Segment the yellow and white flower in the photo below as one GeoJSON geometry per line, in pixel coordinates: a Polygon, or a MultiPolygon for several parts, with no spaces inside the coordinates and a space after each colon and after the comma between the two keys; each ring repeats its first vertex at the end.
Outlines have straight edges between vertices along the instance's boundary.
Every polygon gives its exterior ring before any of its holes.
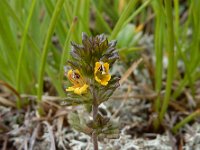
{"type": "Polygon", "coordinates": [[[95,63],[94,74],[95,80],[102,85],[105,86],[107,85],[109,80],[111,79],[111,75],[109,73],[109,65],[106,61],[106,63],[102,62],[97,62],[95,63]]]}
{"type": "Polygon", "coordinates": [[[73,85],[73,86],[67,88],[66,91],[72,91],[77,94],[80,95],[86,93],[87,91],[88,86],[78,70],[77,69],[75,70],[71,70],[73,69],[69,70],[67,76],[70,81],[73,85]]]}

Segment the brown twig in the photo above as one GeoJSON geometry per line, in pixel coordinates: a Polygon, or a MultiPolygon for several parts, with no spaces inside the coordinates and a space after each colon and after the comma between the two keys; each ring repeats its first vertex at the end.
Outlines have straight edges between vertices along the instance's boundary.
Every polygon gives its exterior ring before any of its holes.
{"type": "MultiPolygon", "coordinates": [[[[112,96],[111,98],[115,100],[123,100],[124,98],[129,99],[138,99],[143,100],[154,101],[156,99],[157,95],[156,93],[151,93],[153,94],[142,94],[144,95],[138,94],[131,95],[117,96],[112,96]]],[[[187,110],[175,101],[171,100],[169,104],[169,105],[175,109],[176,110],[183,112],[187,112],[187,110]]]]}
{"type": "Polygon", "coordinates": [[[3,145],[2,150],[6,150],[7,148],[8,140],[8,136],[6,136],[4,137],[4,141],[3,145]]]}
{"type": "Polygon", "coordinates": [[[5,106],[16,108],[16,107],[15,103],[5,98],[1,97],[0,98],[0,104],[4,105],[5,106]]]}
{"type": "Polygon", "coordinates": [[[140,59],[133,63],[129,69],[125,72],[123,76],[120,80],[119,83],[122,84],[126,79],[127,81],[127,78],[131,75],[132,71],[136,69],[138,65],[142,62],[143,59],[141,57],[140,59]]]}
{"type": "Polygon", "coordinates": [[[40,125],[40,122],[39,125],[38,123],[36,127],[33,131],[33,133],[31,137],[30,144],[30,148],[28,149],[33,150],[36,139],[39,129],[40,125]]]}
{"type": "Polygon", "coordinates": [[[7,83],[1,80],[0,79],[0,84],[4,85],[6,87],[12,91],[19,99],[21,99],[20,95],[17,91],[17,90],[7,83]]]}
{"type": "MultiPolygon", "coordinates": [[[[154,100],[157,96],[157,94],[155,93],[151,93],[153,94],[142,94],[144,95],[140,94],[128,95],[125,97],[128,99],[134,98],[135,99],[143,99],[154,100]]],[[[125,96],[111,96],[111,99],[122,100],[124,97],[125,96]]]]}
{"type": "Polygon", "coordinates": [[[126,94],[123,98],[123,101],[119,107],[112,116],[112,118],[115,118],[118,114],[125,104],[125,102],[126,102],[128,98],[127,99],[129,92],[130,94],[131,87],[129,86],[126,94]]]}
{"type": "Polygon", "coordinates": [[[52,128],[48,122],[46,121],[44,121],[44,123],[47,127],[50,137],[51,143],[51,150],[56,150],[55,142],[54,135],[52,129],[52,128]]]}

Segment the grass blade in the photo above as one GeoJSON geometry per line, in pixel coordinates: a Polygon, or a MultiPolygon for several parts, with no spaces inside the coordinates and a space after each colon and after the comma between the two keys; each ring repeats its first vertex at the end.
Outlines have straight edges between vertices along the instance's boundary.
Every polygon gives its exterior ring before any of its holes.
{"type": "Polygon", "coordinates": [[[16,88],[19,92],[20,90],[20,72],[22,64],[20,63],[22,63],[22,59],[24,51],[24,49],[26,42],[28,31],[29,25],[30,27],[31,20],[35,6],[36,2],[36,0],[33,0],[31,4],[30,10],[26,24],[23,34],[22,39],[20,46],[20,50],[18,58],[17,66],[16,81],[16,88]]]}
{"type": "Polygon", "coordinates": [[[58,0],[55,7],[52,18],[51,19],[47,34],[46,38],[45,39],[44,47],[43,47],[41,63],[39,71],[38,82],[38,91],[37,95],[38,101],[39,102],[41,101],[43,85],[43,80],[45,68],[46,60],[48,51],[48,47],[51,40],[51,35],[52,37],[53,33],[57,20],[62,8],[64,1],[65,0],[58,0]]]}
{"type": "Polygon", "coordinates": [[[117,22],[110,36],[110,40],[111,39],[117,38],[116,37],[119,32],[121,28],[124,24],[124,23],[130,14],[133,10],[138,1],[139,0],[131,0],[128,4],[127,8],[125,9],[124,10],[121,15],[121,16],[117,22]]]}
{"type": "Polygon", "coordinates": [[[172,10],[172,6],[171,1],[167,0],[165,0],[166,19],[167,27],[167,39],[168,43],[167,44],[168,56],[168,60],[167,77],[166,92],[164,98],[164,99],[161,110],[160,115],[160,121],[161,123],[163,119],[168,107],[171,93],[171,88],[173,79],[174,67],[174,36],[173,21],[172,10]]]}

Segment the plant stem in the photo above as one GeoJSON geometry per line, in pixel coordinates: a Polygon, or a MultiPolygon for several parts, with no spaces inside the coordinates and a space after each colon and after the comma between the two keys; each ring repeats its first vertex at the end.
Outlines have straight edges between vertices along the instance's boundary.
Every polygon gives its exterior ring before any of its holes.
{"type": "Polygon", "coordinates": [[[98,150],[98,138],[96,132],[94,131],[92,135],[93,145],[94,150],[98,150]]]}
{"type": "MultiPolygon", "coordinates": [[[[93,107],[92,105],[93,109],[92,107],[93,115],[93,121],[95,121],[98,113],[98,106],[96,98],[94,96],[93,103],[93,107]]],[[[98,150],[98,137],[95,130],[94,132],[93,130],[92,137],[92,138],[94,150],[98,150]]]]}

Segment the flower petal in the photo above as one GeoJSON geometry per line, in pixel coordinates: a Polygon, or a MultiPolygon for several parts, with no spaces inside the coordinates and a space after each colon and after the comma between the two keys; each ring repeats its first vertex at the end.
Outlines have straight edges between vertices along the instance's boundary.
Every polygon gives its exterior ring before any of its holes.
{"type": "Polygon", "coordinates": [[[95,74],[95,80],[100,83],[101,83],[101,79],[99,79],[95,74]]]}
{"type": "Polygon", "coordinates": [[[67,77],[70,78],[71,78],[71,76],[73,72],[73,71],[74,70],[70,69],[67,74],[67,77]]]}
{"type": "Polygon", "coordinates": [[[109,81],[111,79],[111,75],[109,74],[105,75],[105,76],[103,80],[109,81]]]}
{"type": "Polygon", "coordinates": [[[96,73],[101,65],[101,63],[100,62],[96,62],[95,65],[94,73],[96,73]]]}
{"type": "Polygon", "coordinates": [[[105,86],[109,83],[107,81],[103,81],[102,80],[101,85],[105,86]]]}
{"type": "Polygon", "coordinates": [[[75,88],[74,93],[80,95],[86,93],[88,86],[89,85],[85,84],[81,87],[79,87],[75,88]]]}
{"type": "Polygon", "coordinates": [[[107,63],[102,64],[104,65],[106,73],[109,73],[109,64],[107,63]]]}
{"type": "Polygon", "coordinates": [[[73,86],[71,87],[69,87],[65,90],[68,91],[74,91],[75,89],[73,86]]]}

